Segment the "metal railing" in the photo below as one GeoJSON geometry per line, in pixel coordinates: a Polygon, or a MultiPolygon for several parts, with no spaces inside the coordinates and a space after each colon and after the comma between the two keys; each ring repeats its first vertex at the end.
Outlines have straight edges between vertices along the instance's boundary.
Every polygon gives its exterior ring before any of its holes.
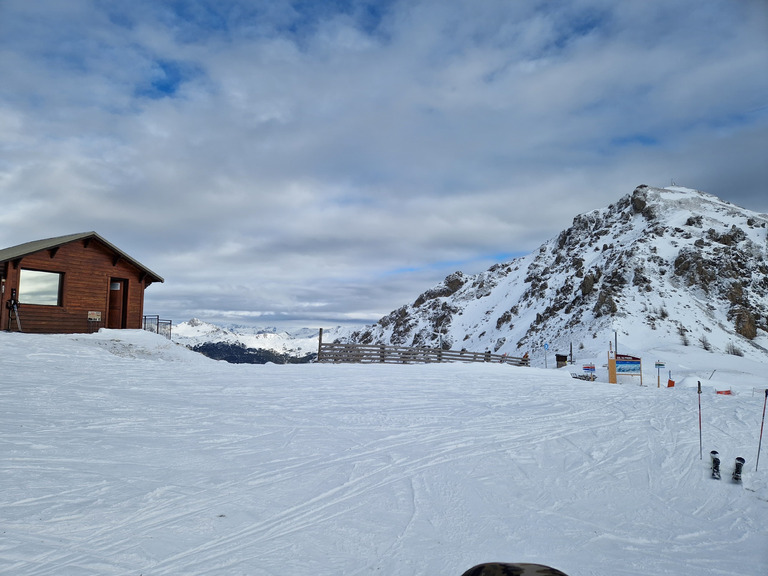
{"type": "Polygon", "coordinates": [[[170,340],[172,333],[172,321],[168,320],[160,319],[159,315],[143,315],[142,329],[164,336],[170,340]]]}

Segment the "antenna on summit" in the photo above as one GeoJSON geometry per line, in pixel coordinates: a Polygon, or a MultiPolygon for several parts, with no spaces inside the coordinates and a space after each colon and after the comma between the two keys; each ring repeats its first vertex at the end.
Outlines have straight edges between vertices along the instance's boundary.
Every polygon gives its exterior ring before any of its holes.
{"type": "Polygon", "coordinates": [[[674,178],[672,178],[671,181],[671,186],[676,186],[676,184],[674,180],[674,178]]]}

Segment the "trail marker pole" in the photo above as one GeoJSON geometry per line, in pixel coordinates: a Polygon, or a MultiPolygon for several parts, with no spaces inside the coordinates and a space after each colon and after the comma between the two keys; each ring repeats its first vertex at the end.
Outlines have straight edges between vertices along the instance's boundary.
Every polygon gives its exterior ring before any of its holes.
{"type": "MultiPolygon", "coordinates": [[[[665,367],[665,363],[664,363],[660,361],[656,361],[655,366],[657,369],[657,388],[660,388],[660,370],[665,367]]],[[[670,378],[671,380],[671,375],[670,378]]]]}
{"type": "Polygon", "coordinates": [[[758,452],[756,462],[756,466],[755,471],[757,472],[758,468],[763,432],[764,424],[766,409],[766,403],[768,403],[768,388],[765,391],[765,396],[763,412],[759,442],[758,452]]]}
{"type": "Polygon", "coordinates": [[[701,408],[701,393],[702,393],[700,380],[698,383],[698,397],[699,419],[700,453],[700,459],[702,459],[702,431],[701,408]]]}

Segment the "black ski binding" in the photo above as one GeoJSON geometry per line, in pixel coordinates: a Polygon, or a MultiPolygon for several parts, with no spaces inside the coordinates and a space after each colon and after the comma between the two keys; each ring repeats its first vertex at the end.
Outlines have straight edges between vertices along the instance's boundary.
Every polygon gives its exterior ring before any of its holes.
{"type": "Polygon", "coordinates": [[[714,450],[710,452],[712,467],[712,471],[711,478],[719,480],[721,478],[720,469],[720,464],[719,453],[714,450]]]}
{"type": "Polygon", "coordinates": [[[745,459],[741,457],[737,457],[735,461],[735,466],[734,471],[732,477],[733,481],[739,483],[741,482],[742,470],[745,463],[745,459]]]}

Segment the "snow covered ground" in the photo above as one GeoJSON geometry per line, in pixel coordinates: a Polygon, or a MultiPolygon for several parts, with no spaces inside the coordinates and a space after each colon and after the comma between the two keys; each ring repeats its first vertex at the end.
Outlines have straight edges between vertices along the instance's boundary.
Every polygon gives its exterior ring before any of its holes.
{"type": "Polygon", "coordinates": [[[0,333],[1,366],[0,573],[23,575],[326,575],[459,576],[473,564],[489,561],[539,562],[573,575],[768,575],[768,446],[756,473],[755,466],[766,382],[765,363],[682,349],[647,352],[645,387],[630,379],[618,385],[575,380],[564,370],[525,369],[496,364],[394,365],[234,365],[212,361],[148,332],[106,330],[94,335],[32,335],[0,333]],[[657,388],[653,363],[661,353],[679,383],[673,388],[657,388]],[[723,481],[710,480],[708,453],[715,448],[723,457],[723,481]],[[734,457],[746,457],[743,485],[732,484],[729,478],[734,457]],[[704,459],[700,459],[697,383],[705,385],[701,399],[704,459]],[[720,387],[733,390],[730,396],[715,394],[720,387]]]}

